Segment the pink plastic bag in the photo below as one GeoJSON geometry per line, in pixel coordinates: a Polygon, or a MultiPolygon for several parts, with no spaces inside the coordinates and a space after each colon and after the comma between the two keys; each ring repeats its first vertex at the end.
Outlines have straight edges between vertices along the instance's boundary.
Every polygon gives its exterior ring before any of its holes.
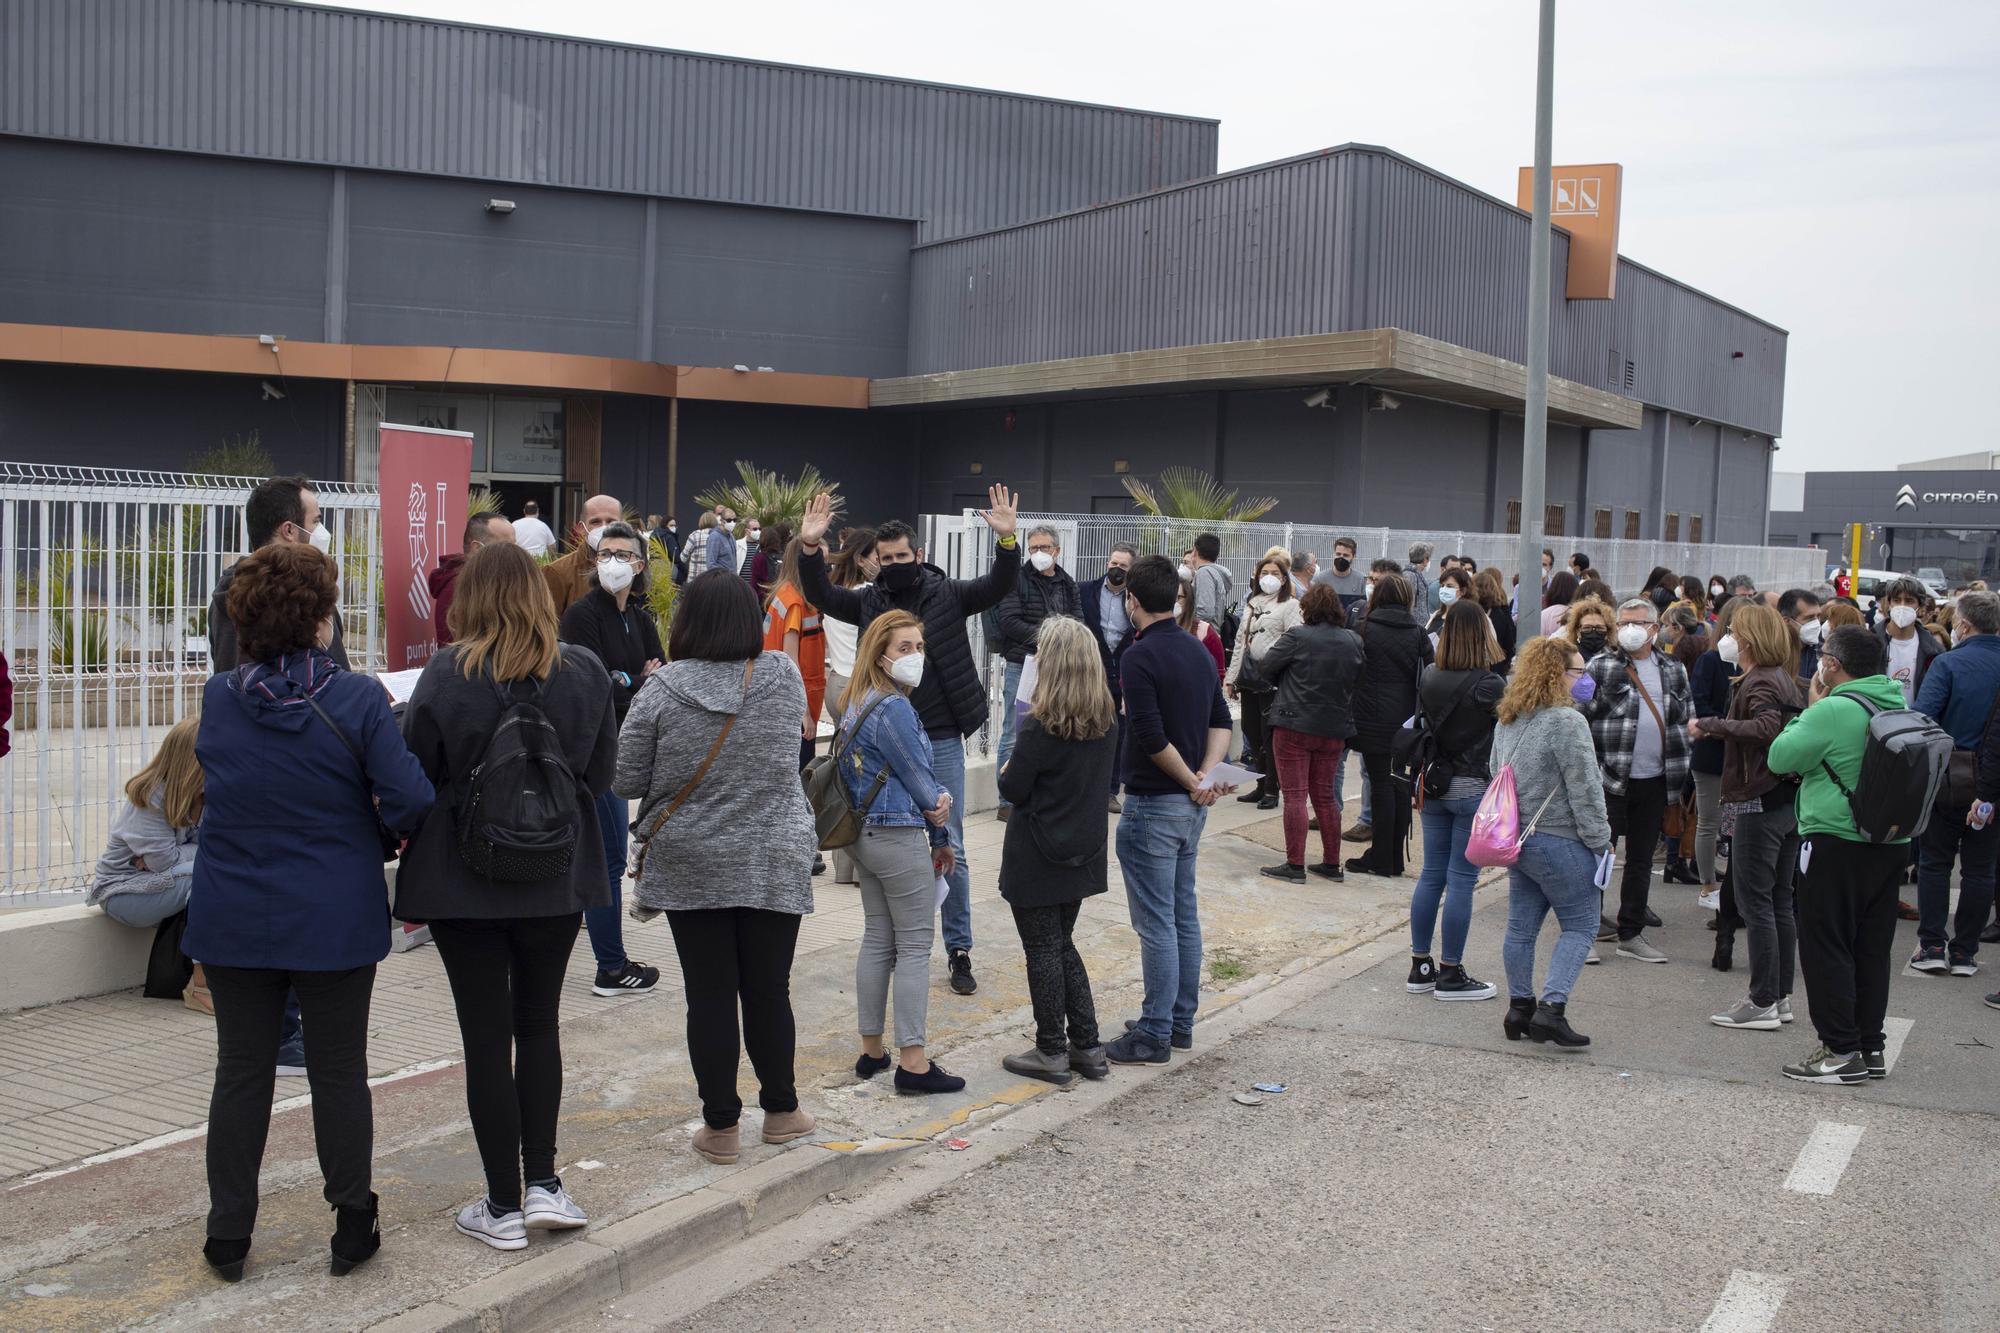
{"type": "Polygon", "coordinates": [[[1512,867],[1518,858],[1521,841],[1517,787],[1512,765],[1502,766],[1490,783],[1475,814],[1465,850],[1466,859],[1476,867],[1512,867]]]}

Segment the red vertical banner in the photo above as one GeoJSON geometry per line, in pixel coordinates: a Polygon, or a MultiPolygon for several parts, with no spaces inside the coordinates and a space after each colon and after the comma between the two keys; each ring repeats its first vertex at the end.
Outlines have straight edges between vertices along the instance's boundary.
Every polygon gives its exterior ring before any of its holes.
{"type": "Polygon", "coordinates": [[[428,576],[444,554],[456,549],[467,518],[473,434],[466,432],[382,423],[380,427],[380,492],[386,642],[385,667],[392,672],[421,668],[437,649],[428,576]]]}

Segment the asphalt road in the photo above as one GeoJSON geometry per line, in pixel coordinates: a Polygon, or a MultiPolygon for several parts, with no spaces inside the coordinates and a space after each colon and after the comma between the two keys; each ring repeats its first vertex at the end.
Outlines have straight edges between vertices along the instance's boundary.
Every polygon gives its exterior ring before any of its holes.
{"type": "MultiPolygon", "coordinates": [[[[1977,1333],[2000,1329],[2000,1247],[1996,1247],[2000,1016],[1978,998],[2000,984],[2000,966],[1970,981],[1897,973],[1890,1014],[1909,1023],[1888,1080],[1851,1089],[1789,1083],[1776,1071],[1814,1042],[1806,1018],[1779,1033],[1724,1032],[1705,1021],[1747,988],[1743,970],[1716,974],[1692,890],[1656,888],[1666,967],[1615,959],[1585,970],[1570,1015],[1595,1044],[1577,1057],[1501,1039],[1502,1001],[1448,1004],[1406,994],[1400,937],[1280,987],[1307,998],[1203,1049],[1172,1070],[959,1169],[940,1151],[901,1187],[815,1211],[697,1273],[601,1312],[597,1328],[1251,1327],[1340,1329],[1931,1330],[1977,1333]],[[1262,1079],[1291,1085],[1255,1107],[1231,1099],[1262,1079]]],[[[1476,916],[1468,965],[1497,983],[1505,895],[1491,893],[1476,916]]]]}

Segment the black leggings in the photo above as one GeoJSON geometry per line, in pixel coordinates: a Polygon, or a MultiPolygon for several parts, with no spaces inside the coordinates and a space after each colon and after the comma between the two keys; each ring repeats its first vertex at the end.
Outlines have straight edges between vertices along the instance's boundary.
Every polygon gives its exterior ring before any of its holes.
{"type": "Polygon", "coordinates": [[[1392,746],[1362,748],[1361,755],[1370,785],[1371,807],[1371,844],[1363,858],[1383,874],[1400,875],[1405,867],[1404,850],[1411,827],[1412,815],[1409,794],[1392,776],[1392,746]]]}
{"type": "Polygon", "coordinates": [[[760,1084],[759,1105],[767,1112],[791,1112],[799,1108],[794,1079],[795,1025],[789,997],[789,978],[800,922],[797,914],[740,907],[698,910],[672,910],[667,913],[681,965],[687,1004],[686,1041],[706,1124],[717,1130],[737,1125],[743,1104],[736,1090],[739,1056],[746,1049],[760,1084]],[[739,1044],[738,1005],[743,1019],[739,1044]]]}
{"type": "Polygon", "coordinates": [[[1037,1048],[1049,1053],[1088,1049],[1101,1044],[1088,974],[1073,941],[1073,931],[1082,903],[1074,901],[1050,906],[1011,907],[1024,950],[1027,976],[1037,1028],[1037,1048]]]}
{"type": "Polygon", "coordinates": [[[467,1103],[493,1206],[504,1213],[522,1207],[522,1183],[553,1179],[563,1072],[559,1026],[560,997],[582,914],[572,913],[558,917],[433,920],[430,927],[450,982],[464,1045],[467,1103]]]}
{"type": "Polygon", "coordinates": [[[204,968],[214,1004],[218,1053],[207,1140],[207,1171],[211,1202],[206,1233],[218,1239],[247,1239],[252,1235],[258,1208],[258,1176],[269,1130],[281,1028],[286,1014],[288,992],[295,990],[309,1034],[306,1055],[315,1144],[330,1205],[366,1209],[371,1199],[372,1103],[367,1081],[367,1033],[375,965],[335,972],[230,967],[209,963],[204,968]]]}
{"type": "Polygon", "coordinates": [[[1242,730],[1251,755],[1251,766],[1263,775],[1255,788],[1259,795],[1275,794],[1280,788],[1272,753],[1269,709],[1275,698],[1274,693],[1241,692],[1240,696],[1242,730]]]}

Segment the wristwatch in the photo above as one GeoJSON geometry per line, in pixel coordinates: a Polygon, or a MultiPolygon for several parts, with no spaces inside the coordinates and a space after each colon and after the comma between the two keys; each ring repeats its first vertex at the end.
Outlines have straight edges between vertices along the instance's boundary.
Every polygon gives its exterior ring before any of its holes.
{"type": "Polygon", "coordinates": [[[1018,536],[1014,533],[1010,533],[997,539],[997,545],[1004,549],[1014,549],[1018,544],[1018,536]]]}

